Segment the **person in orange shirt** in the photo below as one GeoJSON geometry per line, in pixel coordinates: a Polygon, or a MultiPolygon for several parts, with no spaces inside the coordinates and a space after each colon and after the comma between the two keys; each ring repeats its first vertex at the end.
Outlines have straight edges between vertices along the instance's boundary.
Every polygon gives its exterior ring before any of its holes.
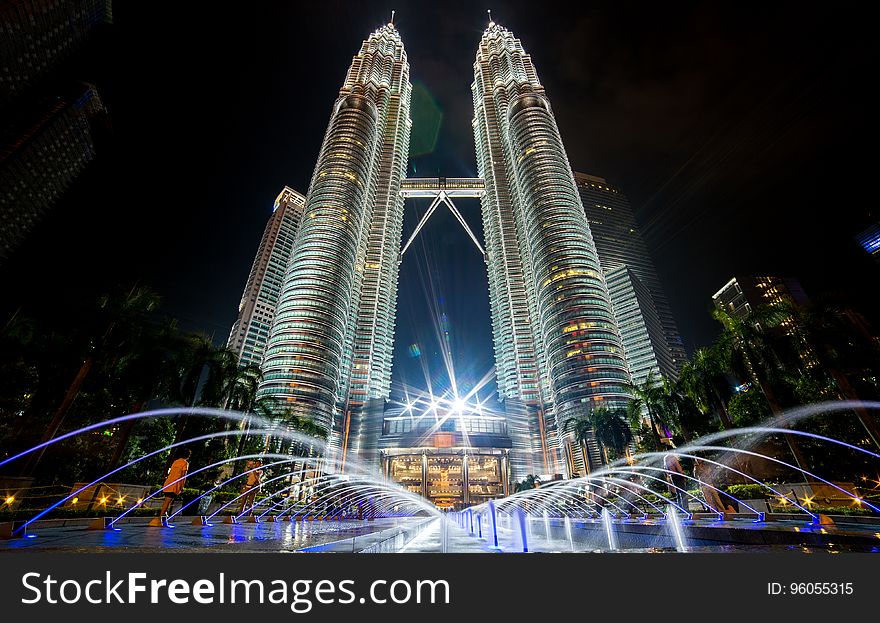
{"type": "Polygon", "coordinates": [[[252,516],[254,502],[261,485],[263,471],[262,469],[263,463],[261,459],[246,462],[245,470],[248,474],[243,489],[244,494],[239,514],[243,514],[248,510],[252,516]]]}
{"type": "Polygon", "coordinates": [[[160,513],[160,517],[167,514],[176,498],[181,494],[184,488],[185,478],[189,468],[189,459],[191,455],[191,450],[187,448],[181,451],[177,458],[172,464],[169,470],[168,475],[162,488],[165,496],[162,508],[160,513]]]}

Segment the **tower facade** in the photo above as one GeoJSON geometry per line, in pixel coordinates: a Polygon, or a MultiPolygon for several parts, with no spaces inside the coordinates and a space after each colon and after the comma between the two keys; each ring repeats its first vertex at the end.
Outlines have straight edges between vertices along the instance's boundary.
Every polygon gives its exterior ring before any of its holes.
{"type": "Polygon", "coordinates": [[[361,406],[371,399],[382,401],[389,393],[399,251],[404,205],[398,189],[406,167],[411,122],[409,112],[411,89],[406,53],[398,31],[390,22],[369,35],[355,56],[335,102],[305,202],[303,216],[286,270],[262,364],[263,378],[258,395],[274,397],[288,413],[308,418],[328,430],[330,446],[337,449],[356,446],[361,406]]]}
{"type": "Polygon", "coordinates": [[[291,255],[295,235],[302,216],[305,199],[299,192],[285,186],[274,202],[272,215],[267,223],[238,308],[238,316],[231,330],[227,346],[236,353],[241,365],[260,365],[262,359],[284,278],[286,267],[291,255]]]}
{"type": "Polygon", "coordinates": [[[0,262],[10,255],[96,156],[96,143],[106,116],[106,110],[98,92],[93,85],[83,83],[68,97],[54,97],[42,100],[13,124],[9,132],[0,132],[0,262]]]}
{"type": "Polygon", "coordinates": [[[486,191],[481,201],[488,266],[490,300],[499,394],[508,405],[510,435],[512,440],[511,466],[515,479],[529,473],[583,473],[601,461],[594,442],[583,457],[566,441],[565,422],[589,414],[594,407],[622,407],[628,397],[625,385],[629,378],[607,288],[594,243],[553,112],[530,56],[511,32],[491,21],[478,46],[472,88],[474,111],[473,123],[479,174],[485,179],[486,191]]]}
{"type": "Polygon", "coordinates": [[[663,328],[653,300],[650,291],[634,272],[627,265],[620,265],[605,271],[605,273],[615,317],[620,332],[627,364],[634,383],[641,384],[651,375],[654,380],[659,383],[662,376],[669,378],[670,365],[663,328]]]}
{"type": "MultiPolygon", "coordinates": [[[[582,173],[575,172],[575,180],[593,235],[600,263],[610,284],[610,272],[615,271],[619,284],[636,278],[650,294],[649,299],[638,298],[634,290],[639,286],[610,288],[615,312],[618,306],[628,308],[629,322],[633,319],[631,305],[638,304],[644,308],[639,314],[647,323],[637,331],[646,331],[654,360],[650,361],[645,357],[644,344],[638,347],[641,354],[632,360],[627,351],[627,361],[634,380],[643,381],[650,369],[654,369],[659,381],[659,375],[675,381],[686,358],[686,353],[666,296],[645,243],[641,235],[628,199],[619,188],[608,183],[604,178],[582,173]],[[647,320],[654,315],[660,321],[661,331],[648,330],[654,320],[647,320]],[[624,266],[629,271],[629,275],[619,269],[624,266]]],[[[625,350],[629,350],[626,332],[621,325],[625,350]]]]}

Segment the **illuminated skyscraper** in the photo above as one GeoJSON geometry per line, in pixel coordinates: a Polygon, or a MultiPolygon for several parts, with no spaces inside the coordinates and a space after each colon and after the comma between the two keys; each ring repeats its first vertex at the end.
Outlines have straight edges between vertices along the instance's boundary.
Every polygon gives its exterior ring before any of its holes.
{"type": "Polygon", "coordinates": [[[265,228],[239,307],[239,313],[230,333],[228,347],[237,353],[241,365],[260,365],[262,359],[284,278],[286,267],[290,257],[296,232],[301,219],[305,198],[295,190],[285,187],[275,200],[272,214],[265,228]]]}
{"type": "Polygon", "coordinates": [[[68,97],[53,97],[42,100],[13,124],[11,130],[0,131],[0,261],[9,256],[96,156],[96,141],[106,121],[106,111],[98,91],[91,84],[82,84],[68,97]]]}
{"type": "Polygon", "coordinates": [[[593,235],[600,263],[608,279],[614,307],[627,308],[629,331],[625,330],[617,314],[629,366],[633,378],[638,382],[643,381],[651,369],[659,381],[660,375],[671,380],[676,380],[686,356],[678,329],[646,245],[638,229],[633,212],[626,197],[620,189],[610,184],[603,178],[575,172],[575,180],[593,235]],[[649,298],[638,297],[634,289],[640,285],[648,290],[649,298]],[[611,288],[611,271],[615,271],[620,288],[611,288]],[[635,317],[632,304],[637,304],[643,308],[635,317]],[[644,320],[638,328],[633,324],[638,316],[644,320]],[[639,350],[638,356],[630,357],[629,349],[639,350]],[[629,270],[628,276],[618,270],[624,266],[629,270]],[[652,352],[652,360],[648,358],[646,348],[652,352]],[[653,319],[654,315],[659,321],[659,330],[653,319]],[[623,287],[623,281],[629,282],[631,287],[623,287]]]}
{"type": "Polygon", "coordinates": [[[601,462],[594,442],[586,458],[565,441],[564,423],[599,406],[622,407],[628,398],[624,385],[629,378],[607,288],[594,243],[553,112],[530,57],[511,32],[491,21],[478,46],[472,90],[475,115],[473,123],[479,172],[486,184],[482,212],[488,264],[490,298],[499,392],[508,407],[512,470],[516,479],[528,473],[563,472],[582,473],[601,462]]]}
{"type": "Polygon", "coordinates": [[[0,3],[0,65],[0,106],[21,95],[69,58],[104,25],[112,23],[112,4],[110,0],[17,0],[0,3]]]}
{"type": "Polygon", "coordinates": [[[876,262],[880,263],[880,222],[871,225],[867,228],[856,235],[856,239],[865,252],[869,254],[876,262]]]}
{"type": "Polygon", "coordinates": [[[632,269],[625,265],[620,265],[605,271],[605,273],[615,317],[620,332],[627,364],[634,383],[641,384],[652,374],[655,381],[660,384],[661,376],[667,376],[670,365],[662,325],[649,290],[632,269]]]}
{"type": "MultiPolygon", "coordinates": [[[[306,200],[303,216],[281,290],[262,365],[264,376],[258,395],[275,397],[291,414],[309,418],[328,430],[331,447],[361,450],[359,441],[363,426],[363,406],[370,401],[381,402],[389,395],[403,203],[399,191],[407,161],[411,121],[409,111],[412,90],[406,53],[398,31],[391,22],[369,35],[355,56],[334,106],[306,200]]],[[[381,414],[376,425],[382,427],[381,414]]]]}

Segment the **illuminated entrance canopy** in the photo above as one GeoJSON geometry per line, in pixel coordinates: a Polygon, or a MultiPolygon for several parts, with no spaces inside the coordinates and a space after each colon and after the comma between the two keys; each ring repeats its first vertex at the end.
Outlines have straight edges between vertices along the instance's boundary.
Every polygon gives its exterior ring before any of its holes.
{"type": "Polygon", "coordinates": [[[453,178],[438,177],[434,178],[408,178],[401,181],[400,195],[406,198],[429,198],[433,201],[399,254],[401,258],[439,205],[442,203],[446,205],[461,225],[486,261],[488,261],[487,254],[453,202],[452,198],[481,198],[485,193],[485,184],[482,178],[453,178]]]}

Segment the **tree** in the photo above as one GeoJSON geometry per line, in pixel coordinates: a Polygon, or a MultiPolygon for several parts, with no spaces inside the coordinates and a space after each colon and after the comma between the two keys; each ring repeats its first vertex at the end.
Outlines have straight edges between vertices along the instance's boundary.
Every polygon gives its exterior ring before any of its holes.
{"type": "MultiPolygon", "coordinates": [[[[102,358],[125,352],[143,329],[147,315],[158,308],[160,300],[158,295],[147,287],[136,285],[126,292],[114,292],[101,297],[95,312],[102,330],[94,336],[86,355],[60,402],[55,409],[40,441],[44,443],[54,438],[74,402],[78,397],[87,378],[97,362],[102,358]]],[[[24,474],[32,473],[43,454],[44,450],[31,455],[23,469],[24,474]]]]}
{"type": "MultiPolygon", "coordinates": [[[[764,327],[773,326],[780,321],[779,310],[765,307],[759,307],[751,312],[747,318],[743,319],[724,310],[718,309],[713,310],[713,317],[723,325],[723,332],[719,339],[726,347],[725,351],[730,354],[729,362],[731,369],[738,371],[741,378],[750,378],[758,385],[765,397],[773,415],[779,415],[783,409],[773,382],[782,369],[765,335],[764,327]]],[[[784,437],[797,465],[802,470],[806,468],[807,462],[794,435],[786,434],[784,437]]]]}
{"type": "Polygon", "coordinates": [[[708,432],[707,419],[694,400],[684,388],[682,381],[671,382],[664,377],[663,382],[663,395],[660,404],[660,411],[662,415],[662,419],[669,423],[676,433],[680,434],[684,441],[688,442],[692,439],[708,432]]]}
{"type": "Polygon", "coordinates": [[[650,432],[657,447],[662,446],[659,430],[659,426],[665,424],[661,414],[664,395],[662,384],[657,381],[652,370],[641,384],[633,382],[626,385],[633,398],[627,408],[631,419],[643,410],[647,411],[650,425],[650,432]]]}
{"type": "Polygon", "coordinates": [[[738,393],[732,398],[729,404],[729,410],[733,423],[738,427],[749,427],[757,424],[766,418],[771,415],[769,405],[761,392],[753,389],[751,390],[738,393]]]}
{"type": "Polygon", "coordinates": [[[730,359],[728,354],[724,352],[720,342],[706,348],[698,349],[694,354],[693,361],[683,364],[679,378],[679,388],[691,398],[703,414],[717,413],[723,429],[731,428],[732,424],[727,411],[727,402],[729,390],[729,385],[725,377],[727,370],[726,361],[730,359]]]}
{"type": "Polygon", "coordinates": [[[758,385],[765,396],[773,413],[778,415],[783,410],[774,381],[778,380],[778,371],[782,369],[765,333],[764,328],[778,322],[776,315],[765,308],[756,308],[744,319],[722,309],[714,309],[712,316],[722,324],[723,330],[719,339],[721,352],[728,356],[727,364],[729,369],[735,372],[743,380],[749,379],[758,385]]]}
{"type": "Polygon", "coordinates": [[[600,407],[592,410],[590,419],[597,441],[605,452],[607,462],[609,449],[612,454],[611,460],[625,454],[627,447],[633,442],[633,435],[624,418],[625,411],[619,410],[613,410],[606,407],[600,407]]]}
{"type": "Polygon", "coordinates": [[[514,488],[514,492],[517,493],[534,489],[540,487],[541,481],[537,475],[527,475],[524,479],[515,483],[514,488]]]}
{"type": "MultiPolygon", "coordinates": [[[[853,379],[872,379],[873,383],[864,383],[872,398],[878,397],[877,378],[876,372],[880,367],[880,344],[867,330],[860,318],[854,312],[828,302],[823,301],[804,305],[795,305],[788,302],[780,302],[768,307],[774,313],[778,324],[787,323],[785,332],[793,349],[797,352],[801,361],[814,363],[812,370],[823,371],[830,377],[842,398],[852,401],[862,401],[853,379]]],[[[876,447],[880,447],[880,427],[872,414],[862,407],[857,407],[854,412],[876,447]]],[[[821,393],[823,384],[821,379],[815,379],[813,383],[821,393]]]]}

